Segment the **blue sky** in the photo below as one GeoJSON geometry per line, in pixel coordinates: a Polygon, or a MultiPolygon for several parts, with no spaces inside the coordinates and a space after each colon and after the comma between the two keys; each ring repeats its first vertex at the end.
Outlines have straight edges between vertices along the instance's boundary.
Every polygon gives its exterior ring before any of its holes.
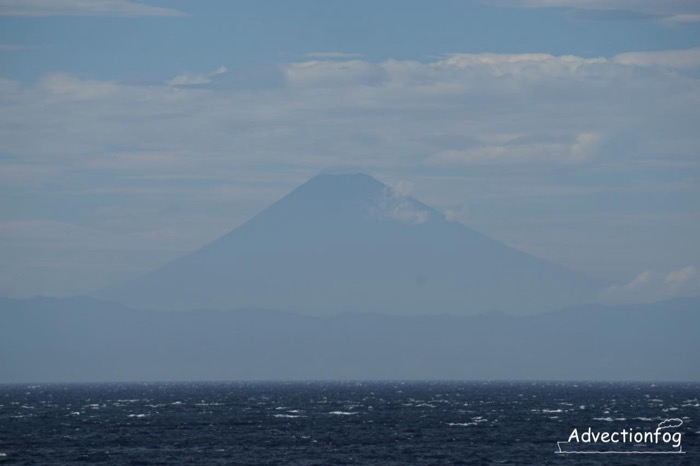
{"type": "Polygon", "coordinates": [[[611,0],[373,1],[252,1],[0,0],[0,296],[72,295],[140,274],[224,234],[316,173],[329,169],[365,171],[488,235],[533,254],[614,282],[600,294],[604,301],[642,300],[700,293],[699,127],[700,117],[700,3],[692,1],[611,0]]]}

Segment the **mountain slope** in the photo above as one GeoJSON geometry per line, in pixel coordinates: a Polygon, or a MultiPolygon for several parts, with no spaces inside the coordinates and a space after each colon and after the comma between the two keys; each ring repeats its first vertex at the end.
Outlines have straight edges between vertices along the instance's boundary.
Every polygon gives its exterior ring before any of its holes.
{"type": "Polygon", "coordinates": [[[130,282],[100,292],[95,295],[140,308],[167,309],[193,309],[274,308],[316,315],[336,314],[342,312],[379,312],[387,314],[472,314],[488,310],[498,310],[516,314],[534,313],[589,301],[600,288],[600,283],[582,275],[523,253],[488,238],[460,224],[448,221],[438,212],[412,198],[399,196],[371,176],[356,175],[318,175],[232,232],[192,253],[130,282]]]}

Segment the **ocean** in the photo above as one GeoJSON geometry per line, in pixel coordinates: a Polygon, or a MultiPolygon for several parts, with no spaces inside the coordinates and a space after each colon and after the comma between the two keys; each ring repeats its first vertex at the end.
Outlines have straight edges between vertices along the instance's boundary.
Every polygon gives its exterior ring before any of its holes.
{"type": "Polygon", "coordinates": [[[169,383],[0,385],[0,465],[19,464],[61,465],[86,463],[163,465],[192,464],[290,465],[342,465],[535,464],[540,465],[641,464],[700,465],[700,384],[513,382],[214,382],[210,383],[169,383]],[[622,441],[622,432],[627,432],[630,441],[622,441]],[[606,432],[609,442],[601,441],[606,432]]]}

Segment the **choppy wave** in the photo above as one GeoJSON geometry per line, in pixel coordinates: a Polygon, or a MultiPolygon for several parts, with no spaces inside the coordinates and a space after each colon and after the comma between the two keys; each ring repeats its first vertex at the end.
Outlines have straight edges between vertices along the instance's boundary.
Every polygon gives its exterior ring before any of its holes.
{"type": "MultiPolygon", "coordinates": [[[[0,427],[5,429],[0,445],[0,461],[15,464],[137,463],[196,464],[465,464],[565,464],[553,454],[558,440],[567,439],[572,427],[652,429],[668,415],[664,410],[685,421],[684,447],[686,464],[699,464],[700,434],[697,430],[699,384],[631,384],[505,383],[389,382],[387,383],[252,383],[76,385],[39,385],[28,391],[26,386],[0,386],[0,427]]],[[[589,458],[580,464],[609,464],[606,459],[589,458]]],[[[635,464],[658,464],[651,460],[635,458],[635,464]]]]}

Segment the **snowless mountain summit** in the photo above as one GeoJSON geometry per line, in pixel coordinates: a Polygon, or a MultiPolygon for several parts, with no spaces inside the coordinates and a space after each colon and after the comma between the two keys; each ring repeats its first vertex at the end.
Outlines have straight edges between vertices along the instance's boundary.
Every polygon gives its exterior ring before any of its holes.
{"type": "Polygon", "coordinates": [[[372,312],[401,315],[418,314],[472,314],[493,310],[514,314],[531,314],[590,301],[602,285],[596,280],[506,246],[458,223],[449,221],[440,213],[413,198],[400,195],[374,178],[363,174],[317,175],[236,229],[199,249],[134,280],[100,291],[94,295],[141,309],[226,309],[257,308],[287,310],[305,314],[326,315],[348,312],[372,312]]]}

